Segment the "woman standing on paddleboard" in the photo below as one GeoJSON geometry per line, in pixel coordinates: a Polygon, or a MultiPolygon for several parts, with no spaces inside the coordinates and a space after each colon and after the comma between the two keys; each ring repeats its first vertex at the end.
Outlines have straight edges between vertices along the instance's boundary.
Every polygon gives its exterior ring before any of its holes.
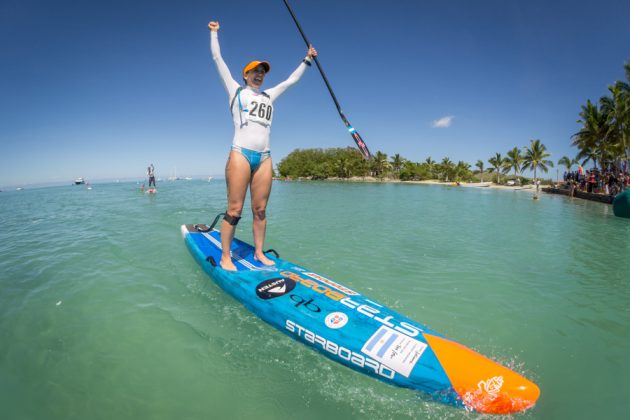
{"type": "Polygon", "coordinates": [[[222,257],[220,264],[223,269],[236,271],[236,268],[230,257],[230,249],[237,223],[240,219],[248,186],[250,189],[253,218],[253,231],[255,250],[255,258],[266,265],[274,265],[273,261],[266,257],[263,252],[266,224],[266,208],[271,189],[273,171],[270,153],[270,132],[274,109],[274,101],[290,87],[298,82],[317,53],[311,45],[303,61],[287,80],[270,89],[260,90],[266,74],[270,71],[270,64],[265,61],[251,61],[244,68],[242,74],[245,86],[241,85],[233,79],[229,70],[221,56],[218,38],[219,22],[211,22],[207,25],[211,32],[211,52],[221,78],[229,97],[235,132],[225,171],[226,175],[228,206],[221,228],[222,257]]]}

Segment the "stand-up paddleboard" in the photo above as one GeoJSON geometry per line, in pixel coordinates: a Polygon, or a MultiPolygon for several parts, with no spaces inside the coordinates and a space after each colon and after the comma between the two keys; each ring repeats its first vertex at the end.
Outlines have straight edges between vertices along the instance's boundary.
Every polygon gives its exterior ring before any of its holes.
{"type": "Polygon", "coordinates": [[[223,289],[262,319],[286,334],[341,364],[390,384],[422,391],[438,401],[482,413],[507,414],[531,408],[541,394],[537,385],[515,372],[444,336],[365,297],[349,288],[300,266],[280,259],[273,250],[265,253],[275,262],[275,266],[267,267],[254,259],[252,246],[235,238],[232,244],[231,254],[238,271],[225,271],[220,266],[221,252],[220,233],[204,225],[183,225],[180,230],[191,253],[207,274],[223,289]]]}

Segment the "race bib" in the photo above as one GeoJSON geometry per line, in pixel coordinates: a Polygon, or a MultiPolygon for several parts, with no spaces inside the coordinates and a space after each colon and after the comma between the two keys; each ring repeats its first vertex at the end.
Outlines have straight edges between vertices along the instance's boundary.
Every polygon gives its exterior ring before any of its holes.
{"type": "Polygon", "coordinates": [[[265,125],[270,125],[272,121],[273,115],[273,107],[270,98],[264,95],[256,95],[251,97],[249,104],[247,108],[247,120],[255,122],[265,125]]]}

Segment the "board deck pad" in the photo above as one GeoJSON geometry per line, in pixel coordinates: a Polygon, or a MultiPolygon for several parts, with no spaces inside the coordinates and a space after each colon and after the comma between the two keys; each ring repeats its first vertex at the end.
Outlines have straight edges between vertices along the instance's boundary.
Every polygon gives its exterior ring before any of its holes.
{"type": "Polygon", "coordinates": [[[181,227],[182,234],[191,253],[206,273],[223,289],[260,318],[294,339],[303,343],[336,362],[390,384],[422,391],[435,400],[476,412],[502,414],[521,411],[533,407],[541,392],[535,384],[517,373],[456,342],[396,312],[325,276],[267,253],[266,255],[275,262],[275,266],[266,266],[254,258],[254,247],[234,237],[231,247],[231,256],[238,271],[227,271],[220,268],[221,250],[220,233],[203,225],[188,224],[181,227]]]}

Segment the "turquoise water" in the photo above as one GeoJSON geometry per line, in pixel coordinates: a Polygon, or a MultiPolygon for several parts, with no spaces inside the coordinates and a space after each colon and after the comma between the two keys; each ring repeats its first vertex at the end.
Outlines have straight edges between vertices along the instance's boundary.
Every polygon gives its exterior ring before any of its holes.
{"type": "MultiPolygon", "coordinates": [[[[0,417],[8,419],[209,419],[477,418],[482,417],[429,401],[412,391],[394,388],[329,361],[263,323],[211,282],[189,255],[178,229],[182,223],[208,222],[225,207],[225,187],[222,180],[161,183],[156,196],[139,193],[135,183],[95,184],[92,191],[76,186],[30,189],[0,193],[0,417]]],[[[537,203],[525,192],[420,185],[275,182],[269,212],[268,246],[277,249],[282,257],[326,275],[522,373],[539,384],[542,394],[537,407],[514,418],[626,418],[630,407],[630,259],[630,220],[613,217],[611,206],[545,194],[537,203]]],[[[236,235],[251,241],[251,218],[246,212],[236,235]]]]}

